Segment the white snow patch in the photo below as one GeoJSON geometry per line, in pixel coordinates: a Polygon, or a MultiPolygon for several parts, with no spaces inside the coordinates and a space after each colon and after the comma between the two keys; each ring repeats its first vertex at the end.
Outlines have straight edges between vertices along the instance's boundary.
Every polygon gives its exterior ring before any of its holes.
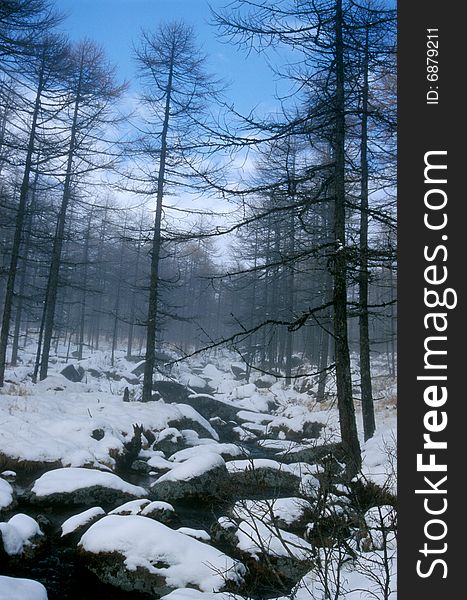
{"type": "Polygon", "coordinates": [[[204,530],[199,530],[186,527],[181,527],[177,529],[178,532],[193,538],[196,539],[207,542],[211,541],[211,536],[204,530]]]}
{"type": "Polygon", "coordinates": [[[137,500],[129,501],[117,507],[108,513],[111,514],[124,514],[126,513],[134,515],[139,514],[144,507],[150,503],[150,500],[146,499],[139,499],[137,500]]]}
{"type": "Polygon", "coordinates": [[[78,514],[72,516],[63,522],[61,526],[61,537],[72,533],[81,527],[87,524],[97,516],[106,514],[104,510],[100,507],[94,507],[89,509],[78,514]]]}
{"type": "Polygon", "coordinates": [[[13,489],[11,485],[6,481],[0,478],[0,509],[4,509],[11,505],[13,501],[13,489]]]}
{"type": "Polygon", "coordinates": [[[148,465],[153,468],[157,470],[168,470],[172,468],[173,464],[163,457],[159,455],[154,455],[156,456],[151,456],[151,457],[147,462],[148,465]]]}
{"type": "Polygon", "coordinates": [[[252,516],[266,523],[272,523],[274,518],[279,519],[288,524],[292,524],[301,518],[306,511],[312,509],[311,503],[302,498],[293,497],[289,498],[282,498],[266,500],[246,500],[235,502],[233,509],[233,516],[240,519],[249,520],[252,516]]]}
{"type": "Polygon", "coordinates": [[[225,460],[218,454],[210,452],[204,454],[201,453],[186,460],[180,463],[176,463],[172,470],[164,474],[152,485],[156,487],[158,483],[165,481],[188,481],[218,467],[226,465],[225,460]]]}
{"type": "Polygon", "coordinates": [[[205,592],[201,592],[192,588],[180,588],[162,597],[161,600],[245,600],[240,596],[228,592],[219,592],[213,593],[205,592]]]}
{"type": "MultiPolygon", "coordinates": [[[[210,443],[184,449],[175,453],[169,457],[169,461],[178,463],[197,456],[200,456],[200,454],[211,453],[222,455],[223,454],[230,456],[245,456],[249,454],[248,451],[233,443],[214,443],[210,443]]],[[[171,463],[169,467],[174,467],[171,463]]]]}
{"type": "Polygon", "coordinates": [[[38,497],[42,497],[57,493],[70,493],[77,490],[95,486],[99,486],[124,492],[134,496],[140,497],[146,495],[146,490],[142,487],[133,485],[126,482],[115,474],[92,469],[80,468],[59,468],[45,473],[36,480],[32,488],[32,492],[38,497]]]}
{"type": "Polygon", "coordinates": [[[15,515],[7,522],[0,523],[0,534],[2,538],[5,551],[8,555],[17,555],[21,554],[26,546],[32,545],[31,538],[43,535],[37,522],[32,518],[27,515],[21,513],[15,515]]]}
{"type": "Polygon", "coordinates": [[[31,392],[28,396],[1,394],[0,419],[2,423],[2,435],[0,439],[0,452],[15,460],[45,463],[59,462],[64,466],[115,466],[114,454],[123,451],[123,445],[133,433],[133,423],[139,423],[146,429],[156,432],[164,429],[171,423],[188,419],[196,422],[206,430],[206,434],[218,441],[218,435],[209,422],[190,406],[181,404],[166,404],[162,401],[145,403],[139,402],[123,403],[120,396],[99,390],[99,380],[92,380],[92,384],[72,383],[60,376],[60,391],[54,390],[58,382],[56,376],[52,375],[35,386],[28,383],[31,392]],[[97,440],[90,436],[95,429],[102,429],[105,433],[104,439],[97,440]],[[66,396],[62,390],[66,385],[66,396]]]}
{"type": "Polygon", "coordinates": [[[144,516],[148,515],[157,510],[164,511],[175,512],[174,507],[169,503],[162,501],[152,501],[146,506],[142,509],[140,515],[144,516]]]}
{"type": "Polygon", "coordinates": [[[0,575],[0,599],[5,600],[47,600],[48,597],[46,589],[42,584],[34,580],[9,577],[0,575]]]}
{"type": "Polygon", "coordinates": [[[311,558],[312,554],[312,546],[307,542],[298,536],[281,529],[269,526],[261,520],[250,516],[249,521],[241,521],[236,532],[236,536],[238,540],[237,548],[255,557],[260,553],[264,553],[274,557],[287,557],[292,556],[299,560],[307,560],[311,558]]]}
{"type": "Polygon", "coordinates": [[[232,398],[240,400],[253,396],[257,389],[254,383],[249,383],[244,385],[238,386],[232,390],[231,395],[232,398]]]}
{"type": "Polygon", "coordinates": [[[227,462],[226,465],[229,473],[236,473],[248,471],[253,471],[262,468],[291,472],[290,466],[271,459],[247,459],[245,460],[236,460],[227,462]]]}

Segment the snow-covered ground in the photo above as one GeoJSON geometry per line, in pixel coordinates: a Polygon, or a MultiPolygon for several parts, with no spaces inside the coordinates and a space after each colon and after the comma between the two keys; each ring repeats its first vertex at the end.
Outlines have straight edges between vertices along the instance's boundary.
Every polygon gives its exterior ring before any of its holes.
{"type": "MultiPolygon", "coordinates": [[[[353,551],[343,557],[340,547],[317,549],[296,524],[313,510],[326,469],[321,461],[308,459],[317,447],[330,447],[340,439],[337,407],[329,401],[318,405],[311,395],[291,389],[271,376],[262,376],[269,388],[235,379],[230,367],[234,359],[227,353],[175,365],[166,381],[189,386],[184,401],[160,398],[148,403],[137,402],[140,387],[135,384],[134,364],[119,355],[115,368],[110,367],[106,353],[97,353],[78,363],[85,372],[81,382],[72,382],[59,373],[65,364],[55,363],[47,380],[32,385],[28,365],[7,372],[7,383],[0,395],[0,544],[8,554],[21,556],[26,547],[33,552],[37,539],[44,535],[36,521],[21,513],[13,515],[17,495],[26,494],[31,503],[52,500],[77,506],[75,513],[62,520],[57,535],[67,539],[80,535],[79,548],[89,556],[116,552],[129,572],[143,567],[149,574],[165,577],[164,587],[154,588],[168,600],[211,600],[213,590],[219,600],[227,578],[240,585],[246,572],[241,562],[247,555],[259,562],[267,547],[275,560],[290,559],[322,565],[296,580],[295,592],[297,600],[325,600],[325,587],[334,590],[340,580],[339,598],[350,600],[382,599],[381,587],[389,564],[391,597],[395,599],[395,537],[391,536],[381,545],[381,524],[389,516],[369,510],[363,532],[352,534],[353,551]],[[197,498],[203,485],[208,496],[226,488],[233,496],[248,489],[254,498],[263,485],[263,501],[246,497],[218,521],[231,538],[232,557],[216,548],[217,538],[201,528],[177,521],[177,504],[165,495],[181,485],[173,498],[197,498]],[[19,481],[26,476],[33,479],[26,489],[15,483],[15,470],[19,481]],[[289,497],[274,498],[274,490],[283,485],[289,497]],[[131,402],[123,402],[123,388],[129,387],[131,402]],[[131,483],[120,470],[123,466],[132,473],[131,483]],[[262,485],[253,490],[251,473],[262,485]],[[141,431],[140,444],[134,445],[135,431],[141,431]],[[305,492],[305,498],[294,497],[305,492]]],[[[363,459],[360,481],[377,483],[386,493],[395,495],[396,414],[393,382],[381,380],[376,407],[376,435],[364,444],[360,409],[356,409],[363,459]]],[[[47,597],[44,587],[27,580],[0,577],[0,599],[42,600],[47,597]]],[[[337,502],[330,513],[344,514],[346,488],[337,486],[331,497],[337,502]]],[[[104,569],[92,571],[105,580],[104,569]]]]}

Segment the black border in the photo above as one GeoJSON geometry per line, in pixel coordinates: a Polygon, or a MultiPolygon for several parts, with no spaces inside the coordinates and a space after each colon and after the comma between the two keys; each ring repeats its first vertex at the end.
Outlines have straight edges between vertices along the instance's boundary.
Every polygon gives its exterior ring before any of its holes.
{"type": "Polygon", "coordinates": [[[400,600],[413,599],[434,600],[463,597],[465,590],[461,565],[464,561],[462,542],[465,529],[463,484],[464,478],[464,422],[461,414],[467,386],[467,362],[463,338],[466,333],[464,305],[467,252],[467,233],[464,229],[463,219],[467,202],[463,179],[467,173],[465,112],[467,108],[464,93],[466,75],[464,42],[467,38],[465,23],[457,3],[426,0],[419,2],[405,0],[398,3],[398,323],[398,498],[399,505],[398,562],[398,596],[400,600]],[[446,560],[448,567],[447,578],[443,579],[443,568],[436,568],[431,576],[423,579],[416,574],[416,563],[422,556],[419,552],[425,541],[423,526],[429,518],[423,510],[423,497],[414,492],[423,485],[423,474],[416,472],[416,457],[423,447],[423,417],[427,409],[423,399],[424,382],[416,381],[423,370],[424,339],[427,334],[422,321],[426,311],[423,298],[425,261],[423,255],[424,244],[434,244],[442,234],[429,231],[424,227],[424,153],[431,150],[447,150],[448,178],[448,226],[444,233],[448,234],[448,286],[457,289],[458,307],[448,311],[447,350],[448,400],[445,407],[448,414],[448,427],[438,438],[448,440],[448,448],[441,456],[448,461],[447,486],[448,510],[443,516],[448,526],[446,554],[437,556],[446,560]],[[429,84],[426,77],[426,28],[439,28],[439,105],[426,105],[426,94],[429,84]]]}

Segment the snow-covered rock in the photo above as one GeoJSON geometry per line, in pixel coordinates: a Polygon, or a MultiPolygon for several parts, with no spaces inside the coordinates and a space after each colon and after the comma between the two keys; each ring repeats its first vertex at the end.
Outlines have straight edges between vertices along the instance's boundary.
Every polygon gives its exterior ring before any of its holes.
{"type": "MultiPolygon", "coordinates": [[[[93,380],[91,385],[68,382],[65,399],[63,391],[55,391],[57,376],[51,376],[35,385],[32,395],[25,396],[3,395],[0,404],[0,421],[2,425],[2,434],[0,438],[0,463],[4,469],[42,468],[94,466],[101,469],[103,465],[115,468],[116,458],[126,452],[125,446],[133,432],[133,424],[140,424],[145,432],[158,432],[168,427],[174,427],[180,430],[193,429],[203,436],[218,441],[218,434],[208,421],[190,406],[157,402],[122,402],[121,396],[98,390],[99,381],[93,380]],[[98,431],[105,434],[97,439],[92,433],[98,431]]],[[[59,381],[67,381],[60,376],[59,381]]]]}
{"type": "Polygon", "coordinates": [[[211,537],[205,530],[201,530],[185,527],[181,527],[177,529],[178,532],[198,540],[205,542],[211,541],[211,537]]]}
{"type": "Polygon", "coordinates": [[[240,457],[244,457],[249,455],[249,451],[236,444],[230,443],[210,443],[208,444],[204,444],[180,450],[169,457],[169,461],[177,463],[182,462],[188,459],[193,458],[202,454],[211,453],[218,454],[225,459],[240,457]]]}
{"type": "Polygon", "coordinates": [[[84,533],[84,529],[90,526],[100,518],[106,514],[104,510],[100,507],[94,507],[70,517],[63,522],[61,526],[61,538],[77,533],[84,533]]]}
{"type": "Polygon", "coordinates": [[[175,465],[173,469],[161,476],[150,488],[157,499],[170,501],[174,500],[195,498],[200,499],[207,499],[221,495],[227,480],[227,474],[226,463],[218,453],[201,453],[175,465]]]}
{"type": "Polygon", "coordinates": [[[125,503],[117,507],[108,513],[110,514],[125,515],[136,515],[141,513],[142,509],[150,503],[150,499],[137,499],[125,503]]]}
{"type": "Polygon", "coordinates": [[[211,592],[224,589],[227,583],[240,584],[245,571],[243,565],[214,548],[204,543],[171,529],[160,523],[142,516],[126,516],[110,515],[97,522],[84,534],[79,543],[79,552],[85,560],[87,567],[103,581],[128,591],[140,591],[159,596],[180,588],[192,587],[205,592],[211,592]]]}
{"type": "Polygon", "coordinates": [[[175,517],[175,509],[170,503],[162,501],[152,501],[142,509],[140,513],[141,515],[161,522],[165,524],[169,524],[173,522],[175,517]]]}
{"type": "Polygon", "coordinates": [[[38,523],[34,519],[27,515],[20,513],[10,518],[8,522],[0,523],[0,531],[1,545],[5,553],[10,556],[30,554],[36,546],[43,538],[43,534],[38,523]]]}
{"type": "Polygon", "coordinates": [[[276,573],[290,582],[297,582],[312,567],[313,550],[312,546],[299,536],[281,529],[263,520],[250,515],[248,521],[242,520],[238,521],[222,517],[212,528],[213,539],[226,546],[233,556],[237,556],[248,566],[249,570],[259,577],[269,579],[276,573]]]}
{"type": "Polygon", "coordinates": [[[7,509],[12,507],[14,502],[14,491],[11,485],[5,480],[0,478],[0,511],[7,509]]]}
{"type": "Polygon", "coordinates": [[[249,383],[244,385],[238,386],[232,390],[231,397],[235,399],[241,400],[250,397],[254,395],[257,389],[254,383],[249,383]]]}
{"type": "Polygon", "coordinates": [[[228,592],[218,592],[214,593],[204,592],[190,588],[180,588],[160,598],[163,600],[245,600],[240,596],[228,592]]]}
{"type": "Polygon", "coordinates": [[[61,375],[70,381],[75,383],[79,382],[83,379],[85,371],[80,365],[69,364],[61,371],[61,375]]]}
{"type": "Polygon", "coordinates": [[[233,486],[237,491],[248,495],[248,492],[262,490],[271,490],[285,492],[297,493],[299,489],[300,479],[287,465],[271,459],[252,459],[248,460],[236,460],[225,463],[233,486]]]}
{"type": "Polygon", "coordinates": [[[47,600],[48,598],[46,588],[40,583],[34,580],[10,577],[0,575],[0,598],[6,600],[47,600]]]}
{"type": "Polygon", "coordinates": [[[94,469],[76,468],[60,468],[45,473],[34,482],[29,497],[31,502],[37,504],[44,504],[77,505],[114,503],[136,498],[140,498],[146,495],[146,490],[142,487],[133,485],[126,482],[115,474],[94,469]]]}
{"type": "Polygon", "coordinates": [[[242,500],[235,503],[232,510],[232,516],[237,519],[242,519],[246,521],[253,517],[265,523],[271,524],[272,523],[283,529],[295,531],[300,531],[305,529],[306,525],[313,516],[313,509],[311,504],[306,499],[297,497],[280,498],[265,500],[242,500]]]}
{"type": "Polygon", "coordinates": [[[321,431],[325,426],[324,424],[309,418],[297,418],[277,417],[270,422],[268,431],[271,435],[275,435],[284,439],[296,441],[300,441],[304,439],[315,439],[319,438],[321,431]]]}

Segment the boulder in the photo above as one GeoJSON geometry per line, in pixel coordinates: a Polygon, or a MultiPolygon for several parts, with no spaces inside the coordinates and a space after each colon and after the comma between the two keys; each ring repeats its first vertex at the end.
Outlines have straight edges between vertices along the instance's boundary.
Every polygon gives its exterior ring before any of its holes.
{"type": "Polygon", "coordinates": [[[61,539],[67,543],[75,545],[88,528],[106,514],[104,510],[100,507],[94,507],[82,512],[71,516],[62,523],[61,528],[61,539]]]}
{"type": "Polygon", "coordinates": [[[174,508],[170,503],[161,501],[152,501],[142,509],[140,513],[141,515],[155,520],[161,522],[165,524],[172,524],[176,520],[176,516],[174,508]]]}
{"type": "Polygon", "coordinates": [[[315,516],[315,512],[309,501],[303,498],[295,497],[290,498],[276,498],[256,500],[247,499],[235,502],[230,515],[235,519],[242,519],[248,521],[253,517],[267,524],[279,527],[281,529],[298,533],[305,533],[307,525],[315,516]]]}
{"type": "Polygon", "coordinates": [[[84,534],[79,543],[78,551],[86,566],[103,582],[131,592],[142,592],[157,597],[167,594],[176,589],[187,587],[210,592],[223,590],[228,584],[240,585],[245,571],[244,565],[209,545],[169,528],[163,524],[143,516],[127,516],[109,515],[96,523],[84,534]]]}
{"type": "Polygon", "coordinates": [[[298,493],[301,479],[286,465],[270,459],[249,459],[245,460],[236,460],[228,462],[226,466],[229,472],[231,485],[236,494],[248,497],[260,493],[271,494],[298,493]]]}
{"type": "Polygon", "coordinates": [[[116,508],[108,513],[111,515],[118,515],[122,516],[139,515],[144,516],[167,524],[175,522],[175,511],[173,506],[169,503],[161,501],[151,501],[148,499],[141,499],[130,501],[116,508]]]}
{"type": "Polygon", "coordinates": [[[217,417],[225,421],[235,420],[238,411],[238,407],[236,407],[230,403],[224,402],[213,397],[213,396],[206,394],[190,394],[184,402],[192,407],[204,417],[204,418],[209,419],[217,417]]]}
{"type": "Polygon", "coordinates": [[[8,510],[14,507],[15,501],[15,495],[14,490],[12,486],[9,482],[2,478],[0,478],[0,513],[5,510],[8,510]]]}
{"type": "Polygon", "coordinates": [[[37,549],[45,540],[44,536],[36,520],[27,515],[21,513],[15,515],[8,520],[10,521],[0,523],[0,555],[11,557],[29,558],[33,557],[37,549]]]}
{"type": "Polygon", "coordinates": [[[185,439],[181,432],[176,427],[167,427],[156,434],[153,448],[156,450],[161,451],[165,454],[170,455],[185,447],[185,439]]]}
{"type": "Polygon", "coordinates": [[[69,364],[60,372],[65,378],[72,382],[79,382],[83,379],[85,372],[83,368],[79,365],[69,364]]]}
{"type": "Polygon", "coordinates": [[[246,379],[246,374],[245,365],[242,363],[235,363],[231,364],[230,369],[236,380],[239,380],[246,379]]]}
{"type": "Polygon", "coordinates": [[[302,538],[294,534],[267,523],[260,519],[251,516],[248,520],[238,520],[222,517],[215,523],[211,529],[212,538],[227,552],[240,560],[246,565],[250,575],[257,585],[269,585],[279,577],[289,589],[301,579],[313,566],[313,547],[302,538]]]}
{"type": "Polygon", "coordinates": [[[147,493],[144,488],[127,483],[115,474],[94,469],[76,468],[69,467],[56,469],[45,473],[34,482],[27,498],[32,504],[43,505],[112,505],[132,499],[144,497],[147,493]]]}
{"type": "Polygon", "coordinates": [[[281,452],[276,455],[277,459],[289,464],[300,462],[305,462],[311,464],[317,463],[335,466],[332,468],[338,468],[338,462],[344,461],[345,454],[341,444],[339,443],[329,443],[329,444],[302,446],[296,449],[288,450],[281,452]]]}
{"type": "Polygon", "coordinates": [[[316,421],[303,421],[298,428],[286,419],[281,420],[277,420],[272,424],[270,426],[268,430],[271,435],[280,437],[283,439],[294,441],[301,441],[305,439],[317,439],[320,435],[321,430],[326,426],[324,424],[316,421]]]}
{"type": "Polygon", "coordinates": [[[228,485],[228,476],[225,462],[219,454],[211,453],[207,453],[195,456],[175,465],[171,470],[160,477],[151,487],[152,493],[156,499],[169,501],[186,500],[208,501],[225,496],[228,485]]]}
{"type": "Polygon", "coordinates": [[[155,381],[153,384],[153,391],[157,392],[162,398],[166,403],[185,403],[191,393],[187,387],[177,382],[171,381],[155,381]]]}

